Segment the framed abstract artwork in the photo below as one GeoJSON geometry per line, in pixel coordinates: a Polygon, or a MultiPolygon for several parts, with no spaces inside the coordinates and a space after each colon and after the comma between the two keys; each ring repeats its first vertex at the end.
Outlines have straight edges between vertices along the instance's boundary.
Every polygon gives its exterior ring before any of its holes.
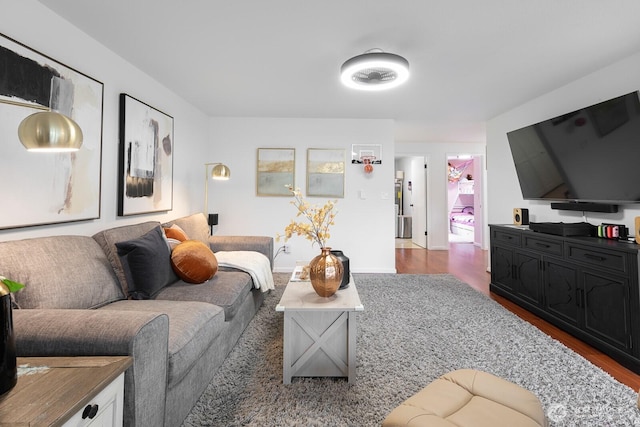
{"type": "Polygon", "coordinates": [[[0,219],[0,228],[4,229],[96,219],[100,217],[103,107],[103,83],[1,34],[0,35],[0,131],[2,141],[0,148],[0,170],[3,178],[0,182],[0,192],[4,208],[0,219]],[[83,135],[83,144],[77,152],[30,152],[25,149],[18,138],[18,127],[25,118],[41,110],[53,110],[69,117],[79,125],[83,135]]]}
{"type": "Polygon", "coordinates": [[[172,210],[173,194],[173,168],[174,128],[173,117],[127,94],[120,94],[120,141],[118,215],[124,216],[172,210]]]}
{"type": "Polygon", "coordinates": [[[344,198],[345,149],[319,149],[309,148],[307,151],[307,196],[318,196],[344,198]]]}
{"type": "Polygon", "coordinates": [[[257,196],[291,196],[292,194],[287,187],[291,186],[295,188],[295,149],[291,148],[258,148],[257,169],[257,196]]]}

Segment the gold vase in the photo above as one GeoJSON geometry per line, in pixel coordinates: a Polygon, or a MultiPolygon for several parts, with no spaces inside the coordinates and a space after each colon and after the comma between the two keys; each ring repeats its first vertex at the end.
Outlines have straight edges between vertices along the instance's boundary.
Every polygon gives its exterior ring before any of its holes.
{"type": "Polygon", "coordinates": [[[331,253],[331,247],[321,248],[321,254],[312,259],[309,265],[310,269],[310,281],[316,293],[322,297],[331,297],[337,290],[341,283],[343,275],[343,266],[340,260],[331,253]]]}

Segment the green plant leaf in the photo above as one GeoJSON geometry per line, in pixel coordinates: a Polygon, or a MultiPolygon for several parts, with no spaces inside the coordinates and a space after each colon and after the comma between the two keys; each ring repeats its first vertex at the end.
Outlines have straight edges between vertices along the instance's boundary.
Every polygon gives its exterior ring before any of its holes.
{"type": "Polygon", "coordinates": [[[24,288],[26,286],[22,284],[5,278],[1,281],[6,285],[10,292],[16,292],[24,288]]]}

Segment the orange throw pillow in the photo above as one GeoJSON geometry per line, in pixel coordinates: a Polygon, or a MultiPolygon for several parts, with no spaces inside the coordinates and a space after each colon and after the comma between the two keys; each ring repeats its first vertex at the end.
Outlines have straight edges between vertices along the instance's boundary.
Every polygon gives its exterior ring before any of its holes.
{"type": "Polygon", "coordinates": [[[183,242],[189,239],[185,232],[179,227],[174,225],[174,226],[169,227],[164,229],[165,234],[168,239],[175,239],[181,241],[179,242],[183,242]]]}
{"type": "Polygon", "coordinates": [[[184,281],[190,283],[202,283],[212,278],[218,270],[218,263],[216,257],[209,247],[200,241],[194,240],[187,240],[176,246],[171,254],[171,263],[174,270],[179,277],[184,281]]]}

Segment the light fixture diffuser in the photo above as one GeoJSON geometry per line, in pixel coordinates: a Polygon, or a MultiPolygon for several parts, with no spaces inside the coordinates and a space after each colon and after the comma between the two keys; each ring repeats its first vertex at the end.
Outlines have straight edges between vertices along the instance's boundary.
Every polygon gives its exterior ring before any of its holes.
{"type": "Polygon", "coordinates": [[[35,152],[70,152],[77,151],[81,148],[83,141],[83,132],[77,123],[69,117],[42,105],[34,104],[8,99],[0,99],[0,103],[14,106],[40,110],[42,111],[34,113],[23,119],[18,128],[18,136],[21,143],[28,151],[35,152]]]}
{"type": "Polygon", "coordinates": [[[20,124],[18,128],[18,137],[25,148],[29,151],[64,152],[69,152],[78,151],[82,145],[83,139],[83,134],[81,129],[76,122],[64,115],[53,111],[44,111],[32,114],[25,118],[20,124]]]}
{"type": "Polygon", "coordinates": [[[341,82],[348,87],[361,90],[376,91],[390,89],[399,86],[408,80],[409,76],[409,62],[404,58],[395,54],[378,51],[369,51],[354,57],[346,61],[341,68],[341,82]]]}
{"type": "Polygon", "coordinates": [[[212,168],[211,174],[211,178],[217,180],[226,180],[230,179],[230,170],[226,165],[219,163],[212,168]]]}

